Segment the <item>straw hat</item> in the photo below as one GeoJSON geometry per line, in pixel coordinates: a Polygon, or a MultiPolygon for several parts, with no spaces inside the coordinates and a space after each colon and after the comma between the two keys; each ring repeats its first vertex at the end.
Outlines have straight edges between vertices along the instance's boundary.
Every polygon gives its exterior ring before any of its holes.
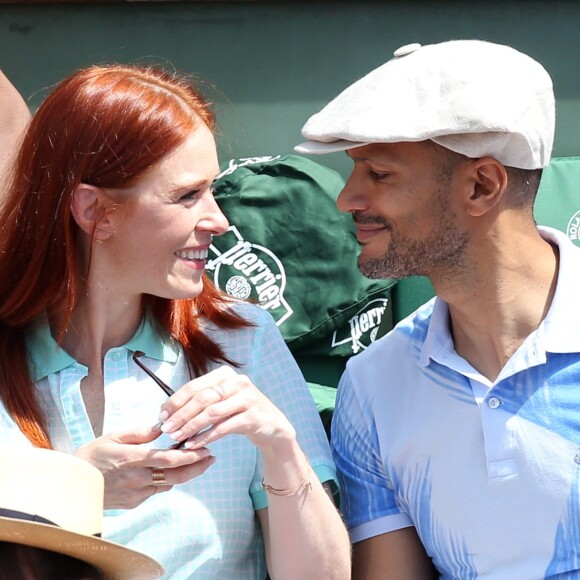
{"type": "Polygon", "coordinates": [[[99,568],[108,580],[146,580],[158,578],[165,572],[162,566],[150,557],[120,545],[101,539],[103,512],[104,480],[100,471],[88,463],[71,455],[47,449],[0,447],[0,540],[44,549],[71,556],[99,568]]]}

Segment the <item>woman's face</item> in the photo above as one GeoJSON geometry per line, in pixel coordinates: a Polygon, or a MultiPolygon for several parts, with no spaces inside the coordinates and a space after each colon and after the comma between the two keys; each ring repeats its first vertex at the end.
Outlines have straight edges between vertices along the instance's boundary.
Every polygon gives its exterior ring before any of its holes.
{"type": "Polygon", "coordinates": [[[125,204],[121,203],[115,212],[121,213],[112,234],[105,243],[109,264],[106,286],[120,296],[129,297],[146,293],[169,299],[190,298],[197,296],[202,291],[202,277],[212,235],[220,235],[228,228],[228,222],[213,198],[212,183],[219,170],[215,142],[211,132],[203,123],[184,143],[154,166],[135,186],[122,191],[129,201],[125,204]]]}

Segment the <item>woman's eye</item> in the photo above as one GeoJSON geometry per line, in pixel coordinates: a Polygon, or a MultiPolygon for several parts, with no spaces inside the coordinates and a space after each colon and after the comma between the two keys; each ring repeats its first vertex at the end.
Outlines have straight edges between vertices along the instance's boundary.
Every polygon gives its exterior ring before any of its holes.
{"type": "Polygon", "coordinates": [[[180,201],[187,201],[195,199],[199,193],[199,189],[195,190],[193,190],[186,193],[182,196],[180,197],[180,201]]]}

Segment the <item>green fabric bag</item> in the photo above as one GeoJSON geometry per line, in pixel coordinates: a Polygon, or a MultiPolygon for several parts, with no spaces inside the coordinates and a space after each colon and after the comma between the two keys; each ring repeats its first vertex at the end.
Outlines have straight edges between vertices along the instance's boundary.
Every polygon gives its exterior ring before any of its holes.
{"type": "Polygon", "coordinates": [[[544,170],[534,208],[535,219],[538,224],[553,227],[565,233],[576,245],[580,246],[580,157],[563,157],[553,159],[548,167],[544,170]]]}
{"type": "MultiPolygon", "coordinates": [[[[214,184],[216,200],[230,222],[230,229],[223,235],[215,238],[210,250],[206,271],[217,287],[238,298],[253,300],[272,314],[308,382],[319,384],[314,391],[321,393],[320,385],[335,387],[348,357],[361,351],[375,340],[380,323],[391,324],[390,280],[369,280],[361,275],[357,267],[358,246],[351,217],[336,209],[336,198],[345,183],[338,173],[305,157],[289,155],[230,160],[214,184]]],[[[325,391],[323,406],[328,409],[328,397],[325,391]]]]}

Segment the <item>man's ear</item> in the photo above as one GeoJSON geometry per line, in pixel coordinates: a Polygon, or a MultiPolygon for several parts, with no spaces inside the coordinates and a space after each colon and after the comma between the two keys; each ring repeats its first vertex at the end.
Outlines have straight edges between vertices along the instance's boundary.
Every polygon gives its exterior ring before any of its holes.
{"type": "Polygon", "coordinates": [[[88,235],[97,240],[103,241],[109,238],[113,232],[113,226],[111,218],[111,211],[115,205],[109,195],[100,188],[90,185],[81,183],[76,186],[73,192],[71,204],[71,211],[74,218],[79,227],[88,235]]]}
{"type": "Polygon", "coordinates": [[[496,206],[501,201],[508,184],[508,176],[505,167],[502,163],[491,157],[484,157],[473,161],[470,168],[471,185],[472,184],[469,197],[465,200],[467,212],[473,217],[480,217],[496,206]]]}

